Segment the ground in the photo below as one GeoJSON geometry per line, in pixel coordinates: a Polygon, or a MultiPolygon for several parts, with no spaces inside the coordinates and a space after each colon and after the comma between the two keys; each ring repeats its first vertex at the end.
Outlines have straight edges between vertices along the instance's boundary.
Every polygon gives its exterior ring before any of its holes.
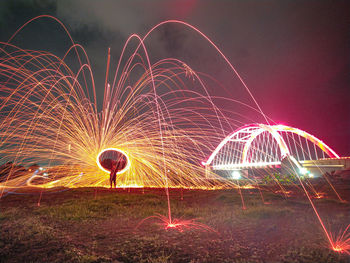
{"type": "MultiPolygon", "coordinates": [[[[265,205],[262,201],[259,191],[252,189],[242,190],[247,209],[242,210],[241,198],[237,190],[219,190],[211,191],[170,189],[172,217],[184,220],[196,219],[195,223],[188,228],[178,229],[166,229],[162,221],[156,217],[147,218],[156,215],[167,215],[167,201],[164,189],[128,189],[80,188],[44,193],[38,207],[37,203],[40,193],[31,191],[27,194],[8,194],[0,200],[0,262],[225,262],[350,262],[348,255],[335,252],[330,249],[326,237],[319,224],[310,204],[300,190],[294,188],[292,197],[287,198],[268,191],[264,191],[265,205]]],[[[331,195],[324,199],[313,199],[327,228],[336,233],[350,222],[350,205],[339,201],[331,195]]],[[[341,196],[349,196],[350,189],[347,185],[339,184],[341,196]]]]}

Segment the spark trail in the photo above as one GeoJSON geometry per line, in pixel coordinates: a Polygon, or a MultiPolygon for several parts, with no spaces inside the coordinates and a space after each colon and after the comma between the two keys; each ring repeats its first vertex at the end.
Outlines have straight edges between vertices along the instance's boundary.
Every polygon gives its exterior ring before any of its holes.
{"type": "MultiPolygon", "coordinates": [[[[0,179],[0,198],[7,193],[31,187],[39,188],[41,192],[58,187],[108,187],[108,170],[100,169],[98,158],[107,149],[115,149],[123,153],[128,161],[128,167],[117,174],[117,187],[150,187],[165,188],[168,206],[168,215],[152,217],[160,220],[165,229],[210,228],[190,220],[172,219],[169,192],[169,188],[196,188],[204,189],[237,188],[241,196],[243,209],[245,205],[241,190],[251,185],[242,185],[226,179],[198,164],[212,153],[225,137],[248,120],[242,113],[220,108],[214,103],[221,100],[239,105],[243,112],[249,111],[254,112],[256,117],[263,117],[268,125],[271,121],[265,114],[237,70],[214,42],[197,28],[183,21],[171,20],[162,22],[152,28],[143,37],[133,33],[125,43],[110,84],[110,48],[108,52],[102,106],[98,102],[93,72],[87,55],[83,47],[75,43],[64,25],[54,17],[44,15],[32,19],[18,29],[8,42],[0,42],[0,159],[1,163],[11,162],[9,169],[0,179]],[[178,24],[190,29],[204,39],[227,65],[232,72],[232,76],[238,80],[252,101],[245,103],[233,98],[222,98],[211,95],[208,88],[213,79],[220,87],[220,82],[204,73],[195,71],[187,62],[174,58],[166,58],[153,62],[145,44],[146,39],[150,37],[155,30],[166,24],[178,24]],[[26,50],[10,43],[28,24],[37,19],[52,19],[62,26],[71,42],[71,46],[62,58],[45,51],[26,50]],[[18,171],[17,166],[36,163],[46,167],[45,171],[18,171]],[[75,56],[78,68],[75,73],[66,63],[67,56],[75,56]],[[135,39],[137,46],[131,45],[135,39]]],[[[325,227],[304,184],[298,176],[301,185],[333,249],[349,253],[349,240],[348,227],[339,237],[332,237],[325,227]]],[[[252,186],[257,182],[251,180],[252,186]]],[[[258,186],[262,198],[261,190],[258,186]]]]}

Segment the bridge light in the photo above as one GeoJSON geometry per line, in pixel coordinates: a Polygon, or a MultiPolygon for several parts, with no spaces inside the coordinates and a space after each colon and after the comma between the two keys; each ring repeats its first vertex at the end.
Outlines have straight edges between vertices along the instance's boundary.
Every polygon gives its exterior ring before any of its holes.
{"type": "Polygon", "coordinates": [[[299,170],[302,175],[306,175],[308,172],[306,168],[303,167],[299,169],[299,170]]]}
{"type": "Polygon", "coordinates": [[[231,174],[231,178],[237,180],[241,178],[241,174],[238,170],[234,170],[231,174]]]}

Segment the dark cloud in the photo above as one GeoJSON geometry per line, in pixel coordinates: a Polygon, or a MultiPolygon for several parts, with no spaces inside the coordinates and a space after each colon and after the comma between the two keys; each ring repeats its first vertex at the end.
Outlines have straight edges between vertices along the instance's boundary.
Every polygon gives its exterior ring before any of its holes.
{"type": "MultiPolygon", "coordinates": [[[[85,47],[92,63],[97,86],[103,86],[104,80],[106,57],[108,46],[112,49],[112,68],[114,67],[124,43],[129,35],[133,33],[144,34],[155,24],[167,19],[179,19],[190,23],[202,30],[221,48],[243,77],[265,112],[276,121],[298,127],[318,136],[343,155],[350,154],[350,35],[350,1],[319,0],[315,1],[259,0],[236,1],[230,0],[213,1],[185,0],[178,1],[152,0],[115,1],[111,0],[100,1],[84,0],[36,1],[0,1],[0,37],[2,41],[6,40],[15,29],[29,19],[39,14],[51,14],[57,16],[68,27],[74,39],[85,47]]],[[[244,89],[216,53],[198,34],[180,25],[167,25],[154,32],[146,42],[152,61],[166,57],[176,57],[183,60],[195,69],[212,75],[225,85],[226,90],[210,87],[212,94],[251,102],[244,89]]],[[[16,39],[17,44],[40,49],[48,49],[61,55],[69,44],[58,26],[53,23],[37,22],[31,26],[16,39]]]]}

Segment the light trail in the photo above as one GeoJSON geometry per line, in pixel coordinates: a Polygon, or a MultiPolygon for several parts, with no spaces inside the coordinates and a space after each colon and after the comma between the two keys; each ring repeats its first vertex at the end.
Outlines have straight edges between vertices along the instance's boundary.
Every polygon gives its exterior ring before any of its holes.
{"type": "MultiPolygon", "coordinates": [[[[298,148],[302,149],[300,156],[311,156],[314,149],[316,156],[322,156],[316,151],[321,149],[321,154],[333,158],[340,158],[332,149],[319,139],[299,129],[283,125],[268,125],[270,121],[263,111],[237,70],[213,41],[197,28],[183,21],[171,20],[162,22],[153,27],[142,37],[133,33],[125,43],[114,74],[112,85],[108,83],[110,68],[110,48],[108,52],[102,109],[98,110],[95,81],[88,57],[83,47],[75,43],[64,25],[54,17],[43,15],[32,19],[19,28],[8,42],[0,42],[0,159],[2,163],[13,162],[5,176],[0,179],[0,198],[6,193],[32,187],[40,189],[39,205],[44,190],[59,187],[108,187],[108,171],[101,164],[99,158],[107,150],[120,151],[127,159],[127,166],[118,173],[117,187],[151,187],[164,188],[167,196],[168,216],[153,216],[162,222],[165,229],[210,228],[193,220],[172,219],[169,188],[204,189],[238,188],[242,203],[242,209],[246,209],[242,190],[257,185],[256,181],[245,177],[249,183],[243,185],[237,179],[237,184],[207,168],[211,165],[219,169],[273,166],[281,165],[281,160],[288,157],[297,168],[301,168],[299,160],[295,160],[293,151],[299,156],[298,148]],[[254,103],[254,107],[232,98],[227,100],[238,104],[242,110],[253,110],[265,119],[267,124],[247,125],[232,132],[242,121],[231,117],[245,114],[219,108],[214,102],[220,97],[211,96],[206,81],[214,79],[192,69],[189,64],[175,58],[167,58],[152,62],[145,43],[153,32],[164,24],[181,24],[199,34],[220,56],[238,79],[254,103]],[[53,19],[64,29],[72,44],[62,58],[48,52],[22,49],[9,43],[28,23],[43,18],[53,19]],[[45,174],[25,171],[17,172],[15,167],[35,163],[46,166],[45,174]],[[79,69],[74,73],[65,60],[73,52],[79,69]],[[234,150],[228,151],[228,155],[223,155],[225,162],[221,162],[220,155],[226,146],[231,146],[235,143],[239,144],[234,150]],[[135,49],[131,46],[133,38],[138,41],[135,49]],[[127,49],[133,49],[128,56],[127,49]],[[307,142],[304,146],[301,137],[307,142]],[[208,156],[207,160],[198,165],[208,156]]],[[[299,183],[306,195],[320,223],[333,250],[349,253],[349,226],[338,237],[333,237],[326,228],[300,176],[296,172],[299,183]]],[[[274,178],[286,197],[289,192],[274,178]]],[[[331,183],[326,179],[340,200],[339,195],[331,183]]],[[[318,198],[316,190],[309,185],[318,198]]],[[[263,200],[261,189],[257,187],[263,200]]]]}

